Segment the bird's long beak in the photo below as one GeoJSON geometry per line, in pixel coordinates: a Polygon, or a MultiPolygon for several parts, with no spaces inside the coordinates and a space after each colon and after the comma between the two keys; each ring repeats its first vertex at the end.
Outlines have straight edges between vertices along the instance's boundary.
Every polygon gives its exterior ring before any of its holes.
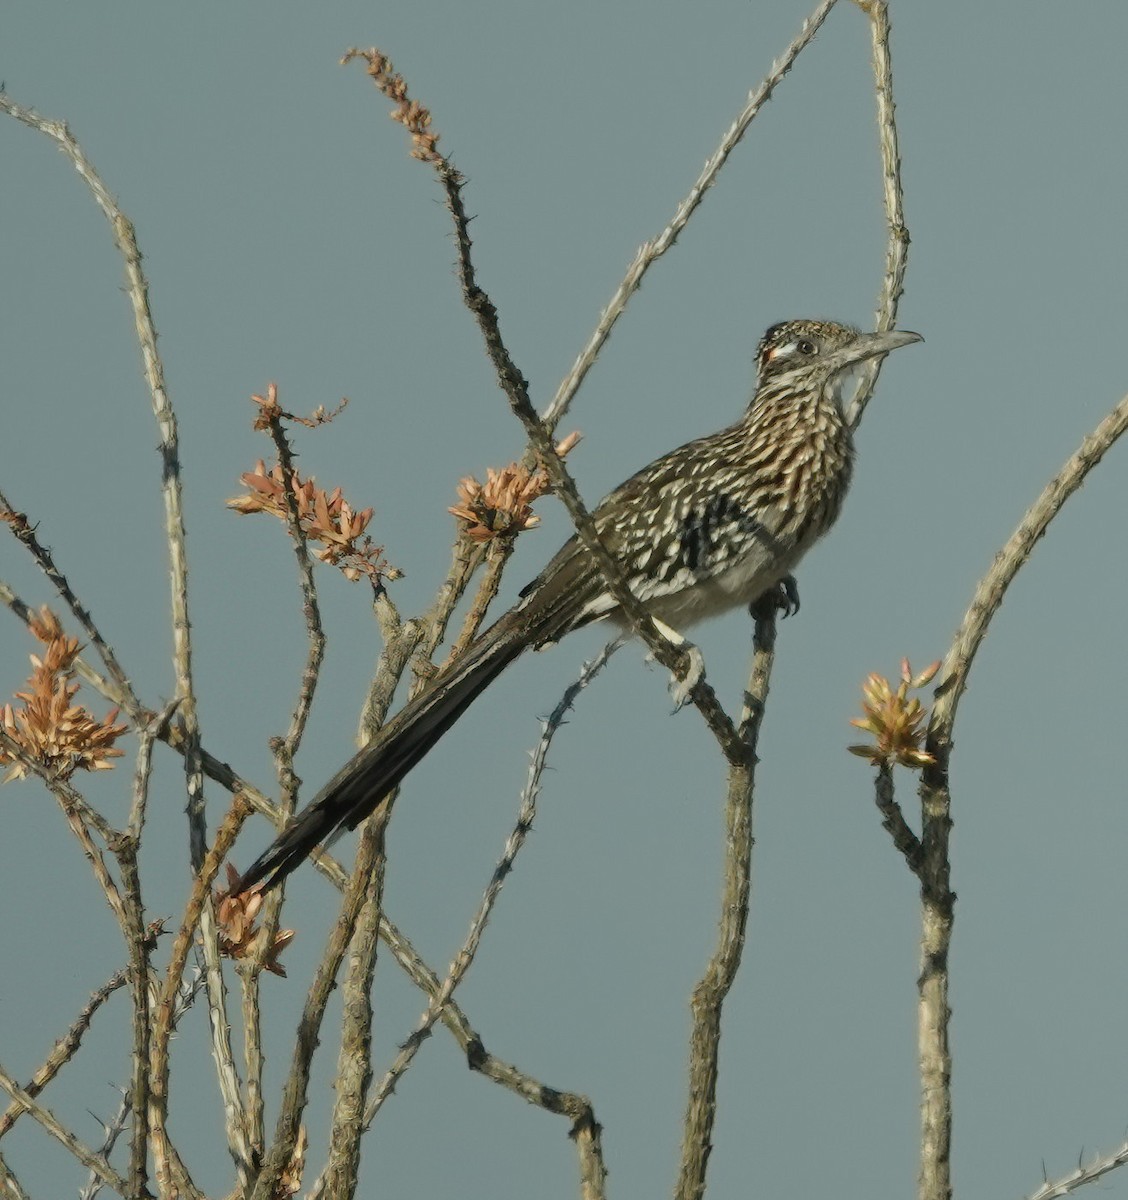
{"type": "Polygon", "coordinates": [[[924,340],[920,334],[910,331],[895,330],[883,333],[871,333],[863,334],[853,343],[833,353],[840,361],[837,365],[844,368],[854,364],[892,351],[903,346],[924,340]]]}

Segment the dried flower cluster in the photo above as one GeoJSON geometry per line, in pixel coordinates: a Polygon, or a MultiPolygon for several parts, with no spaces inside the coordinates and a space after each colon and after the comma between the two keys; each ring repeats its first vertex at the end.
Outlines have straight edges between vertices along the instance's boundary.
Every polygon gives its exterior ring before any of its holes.
{"type": "MultiPolygon", "coordinates": [[[[537,499],[551,491],[550,479],[542,467],[532,471],[515,462],[500,470],[488,467],[486,482],[482,484],[472,477],[463,478],[458,485],[459,504],[447,509],[465,523],[465,534],[474,541],[483,542],[506,536],[513,536],[540,523],[540,518],[532,510],[531,505],[537,499]]],[[[573,432],[556,446],[557,453],[563,458],[579,442],[581,434],[573,432]]]]}
{"type": "MultiPolygon", "coordinates": [[[[310,541],[321,544],[315,555],[319,560],[338,567],[348,579],[397,579],[401,573],[382,560],[383,547],[374,545],[364,532],[373,516],[373,508],[354,511],[337,487],[330,493],[317,487],[313,478],[302,480],[296,470],[292,474],[291,483],[300,525],[310,541]]],[[[284,470],[277,464],[269,472],[261,459],[254,471],[243,474],[240,479],[250,490],[247,494],[229,499],[227,506],[243,514],[269,512],[285,521],[288,517],[284,470]]]]}
{"type": "MultiPolygon", "coordinates": [[[[31,758],[62,778],[67,778],[76,770],[100,770],[112,768],[110,759],[122,756],[123,751],[114,747],[114,742],[126,732],[128,726],[114,724],[118,709],[113,709],[100,721],[73,700],[80,686],[73,678],[73,664],[81,648],[77,640],[66,636],[57,617],[45,606],[28,621],[30,631],[46,648],[42,656],[31,655],[32,670],[27,691],[14,693],[20,705],[5,704],[0,712],[0,721],[6,734],[31,758]]],[[[28,766],[0,747],[0,765],[11,764],[4,781],[24,777],[31,772],[28,766]]]]}
{"type": "Polygon", "coordinates": [[[406,81],[395,71],[391,60],[375,48],[364,51],[352,48],[339,60],[342,66],[359,57],[367,63],[367,72],[379,90],[398,107],[389,116],[403,125],[412,136],[413,147],[411,156],[425,162],[436,163],[446,161],[436,148],[440,135],[430,132],[431,114],[426,108],[409,98],[406,81]]]}
{"type": "MultiPolygon", "coordinates": [[[[239,873],[233,864],[227,863],[228,891],[218,893],[216,897],[219,948],[222,954],[233,959],[247,958],[258,952],[264,930],[256,928],[254,924],[264,903],[264,897],[260,888],[237,894],[231,894],[239,879],[239,873]]],[[[280,954],[296,935],[293,929],[280,929],[275,935],[262,963],[266,969],[282,977],[287,975],[279,960],[280,954]]]]}
{"type": "Polygon", "coordinates": [[[909,698],[909,691],[924,687],[934,678],[941,665],[938,660],[918,675],[913,677],[908,659],[902,659],[901,682],[895,691],[887,679],[872,673],[863,686],[863,718],[851,720],[851,724],[874,735],[875,743],[848,746],[851,753],[867,758],[873,765],[891,765],[897,763],[913,769],[932,764],[935,758],[923,749],[927,711],[916,697],[909,698]]]}

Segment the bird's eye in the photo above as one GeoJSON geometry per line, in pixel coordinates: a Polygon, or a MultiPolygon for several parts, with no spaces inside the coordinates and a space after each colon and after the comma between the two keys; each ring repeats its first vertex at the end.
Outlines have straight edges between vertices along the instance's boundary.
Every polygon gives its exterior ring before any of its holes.
{"type": "Polygon", "coordinates": [[[810,340],[806,339],[800,339],[797,344],[797,349],[799,353],[809,357],[817,354],[818,350],[816,344],[810,340]]]}

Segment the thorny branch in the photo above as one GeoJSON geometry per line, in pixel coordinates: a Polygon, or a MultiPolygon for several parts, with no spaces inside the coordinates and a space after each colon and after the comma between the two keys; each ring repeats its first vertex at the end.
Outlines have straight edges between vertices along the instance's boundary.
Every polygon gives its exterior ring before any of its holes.
{"type": "Polygon", "coordinates": [[[570,685],[544,723],[542,734],[532,755],[528,779],[522,793],[517,821],[483,896],[466,938],[441,986],[412,1032],[402,1045],[400,1053],[378,1086],[365,1113],[365,1126],[370,1124],[411,1063],[472,964],[496,901],[533,824],[542,775],[553,739],[579,694],[602,669],[622,641],[614,639],[586,666],[578,679],[570,685]]]}
{"type": "Polygon", "coordinates": [[[925,746],[935,762],[923,768],[920,791],[922,808],[921,869],[923,923],[919,1012],[922,1093],[922,1141],[921,1200],[948,1200],[951,1194],[952,1068],[949,1040],[948,969],[955,900],[950,884],[950,837],[952,825],[949,763],[955,718],[975,656],[1010,584],[1056,515],[1107,451],[1128,428],[1128,394],[1079,446],[1024,516],[978,585],[941,668],[925,746]]]}
{"type": "MultiPolygon", "coordinates": [[[[876,314],[876,330],[886,332],[895,327],[899,300],[902,295],[910,241],[904,213],[898,134],[895,119],[888,10],[885,0],[855,0],[870,17],[877,104],[879,145],[882,165],[883,200],[888,236],[884,277],[876,314]]],[[[847,412],[848,424],[856,430],[875,388],[884,360],[880,357],[869,361],[863,366],[854,395],[847,412]]]]}
{"type": "Polygon", "coordinates": [[[721,1020],[723,1005],[740,967],[750,903],[756,753],[773,663],[776,632],[774,606],[770,601],[756,606],[750,678],[738,731],[748,749],[745,763],[730,763],[726,795],[724,881],[717,945],[705,973],[693,992],[688,1094],[683,1129],[682,1155],[675,1193],[677,1200],[697,1200],[704,1195],[716,1108],[716,1090],[720,1058],[721,1020]]]}

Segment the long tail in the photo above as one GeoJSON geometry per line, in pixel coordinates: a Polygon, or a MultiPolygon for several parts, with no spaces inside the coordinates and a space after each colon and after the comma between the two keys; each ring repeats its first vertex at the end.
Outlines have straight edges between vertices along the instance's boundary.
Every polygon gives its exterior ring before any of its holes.
{"type": "Polygon", "coordinates": [[[307,857],[314,847],[336,831],[355,828],[448,731],[473,701],[532,641],[527,623],[512,611],[499,619],[381,729],[374,739],[339,770],[289,826],[241,877],[233,892],[242,892],[263,880],[265,891],[278,884],[307,857]]]}

